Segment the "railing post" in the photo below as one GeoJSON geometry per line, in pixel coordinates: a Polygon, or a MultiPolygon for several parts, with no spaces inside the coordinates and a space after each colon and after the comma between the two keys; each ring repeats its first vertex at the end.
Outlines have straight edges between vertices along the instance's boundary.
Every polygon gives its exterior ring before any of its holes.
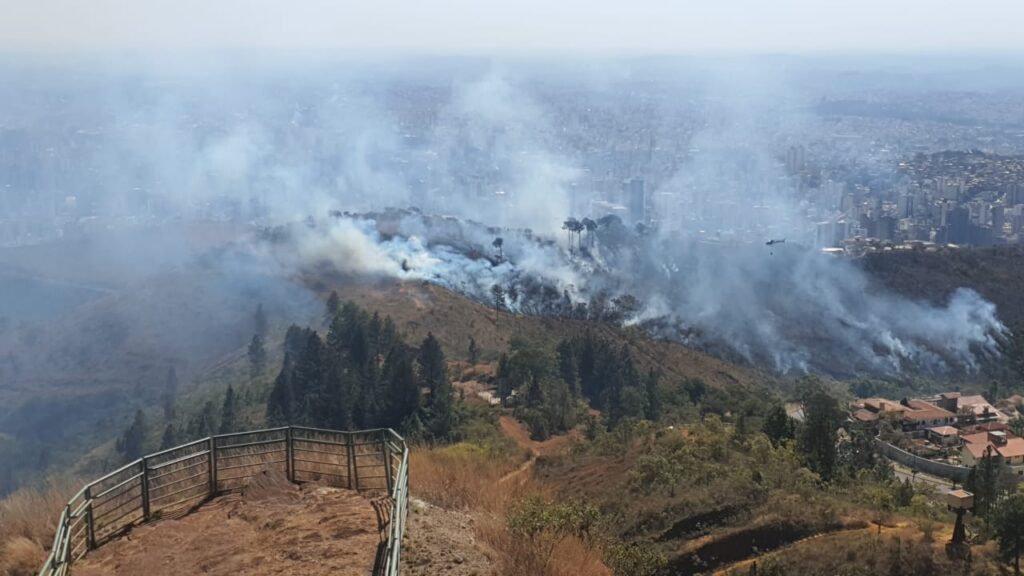
{"type": "Polygon", "coordinates": [[[95,528],[91,490],[91,486],[87,486],[85,490],[84,496],[87,502],[88,502],[86,510],[87,538],[87,550],[92,550],[96,548],[95,532],[95,528]]]}
{"type": "Polygon", "coordinates": [[[394,481],[392,473],[392,467],[390,453],[387,440],[387,430],[381,430],[380,434],[381,438],[381,448],[384,461],[384,467],[386,480],[387,492],[389,496],[393,496],[393,491],[394,481]]]}
{"type": "Polygon", "coordinates": [[[209,480],[210,486],[209,493],[209,497],[212,498],[217,494],[217,470],[216,447],[216,437],[211,435],[208,439],[208,451],[209,473],[209,480]]]}
{"type": "Polygon", "coordinates": [[[67,571],[67,567],[71,561],[71,551],[72,547],[70,542],[71,538],[70,530],[71,518],[71,514],[70,503],[66,505],[63,525],[62,529],[64,533],[64,557],[62,562],[63,566],[61,570],[65,574],[67,571]]]}
{"type": "Polygon", "coordinates": [[[289,425],[286,430],[286,475],[289,481],[295,483],[294,462],[294,449],[293,442],[292,427],[289,425]]]}
{"type": "Polygon", "coordinates": [[[142,470],[141,482],[142,484],[142,501],[143,517],[144,521],[148,521],[151,515],[149,489],[149,471],[147,457],[144,456],[141,460],[142,470]]]}
{"type": "Polygon", "coordinates": [[[346,431],[346,444],[348,471],[348,489],[354,489],[358,491],[359,487],[358,474],[358,465],[355,456],[354,445],[352,433],[346,431]]]}

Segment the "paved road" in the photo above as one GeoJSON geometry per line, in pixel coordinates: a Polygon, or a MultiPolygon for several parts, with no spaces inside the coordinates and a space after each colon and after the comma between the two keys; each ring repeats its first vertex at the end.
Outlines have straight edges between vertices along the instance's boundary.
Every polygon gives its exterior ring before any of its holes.
{"type": "Polygon", "coordinates": [[[951,481],[943,478],[919,472],[915,474],[911,469],[896,462],[892,462],[894,469],[896,478],[900,480],[909,479],[913,482],[920,484],[931,484],[939,494],[945,494],[953,490],[953,485],[951,481]]]}

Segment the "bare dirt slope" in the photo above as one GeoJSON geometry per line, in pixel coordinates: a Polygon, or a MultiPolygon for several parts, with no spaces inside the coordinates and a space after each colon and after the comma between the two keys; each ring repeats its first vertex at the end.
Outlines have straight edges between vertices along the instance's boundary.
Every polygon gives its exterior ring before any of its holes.
{"type": "Polygon", "coordinates": [[[476,539],[474,527],[477,520],[469,513],[443,509],[418,499],[411,499],[405,538],[403,544],[402,573],[412,576],[489,576],[496,574],[493,552],[476,539]]]}
{"type": "Polygon", "coordinates": [[[74,570],[76,576],[138,575],[153,576],[176,576],[184,574],[243,575],[365,576],[371,572],[379,539],[375,514],[368,499],[353,492],[305,484],[301,489],[292,486],[258,490],[245,495],[232,494],[216,498],[191,514],[175,520],[162,520],[138,527],[129,534],[90,553],[74,570]]]}

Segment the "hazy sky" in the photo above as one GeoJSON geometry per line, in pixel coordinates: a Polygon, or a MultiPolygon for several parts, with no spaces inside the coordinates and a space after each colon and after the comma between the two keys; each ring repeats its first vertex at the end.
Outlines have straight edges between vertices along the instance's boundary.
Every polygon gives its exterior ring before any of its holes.
{"type": "Polygon", "coordinates": [[[412,53],[553,52],[603,53],[716,52],[785,52],[834,51],[845,52],[1024,51],[1024,0],[454,0],[0,0],[0,50],[52,50],[218,48],[275,48],[412,53]]]}

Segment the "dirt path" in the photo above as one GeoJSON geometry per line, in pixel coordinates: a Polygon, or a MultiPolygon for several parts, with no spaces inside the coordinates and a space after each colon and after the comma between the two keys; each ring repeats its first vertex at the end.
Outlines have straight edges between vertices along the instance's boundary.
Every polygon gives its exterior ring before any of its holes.
{"type": "Polygon", "coordinates": [[[527,427],[520,421],[509,415],[503,415],[499,417],[499,425],[504,434],[512,439],[522,448],[530,452],[530,458],[516,469],[504,475],[499,482],[505,484],[512,482],[522,482],[527,478],[535,466],[538,456],[553,454],[565,448],[579,432],[575,430],[563,435],[553,436],[543,441],[538,441],[531,439],[527,427]]]}
{"type": "Polygon", "coordinates": [[[160,520],[135,528],[132,532],[93,551],[73,570],[76,576],[138,575],[153,576],[175,576],[183,574],[204,574],[214,576],[293,574],[308,576],[365,576],[372,568],[378,541],[376,517],[369,500],[353,492],[338,489],[304,485],[248,497],[235,494],[218,497],[187,516],[173,520],[160,520]]]}

